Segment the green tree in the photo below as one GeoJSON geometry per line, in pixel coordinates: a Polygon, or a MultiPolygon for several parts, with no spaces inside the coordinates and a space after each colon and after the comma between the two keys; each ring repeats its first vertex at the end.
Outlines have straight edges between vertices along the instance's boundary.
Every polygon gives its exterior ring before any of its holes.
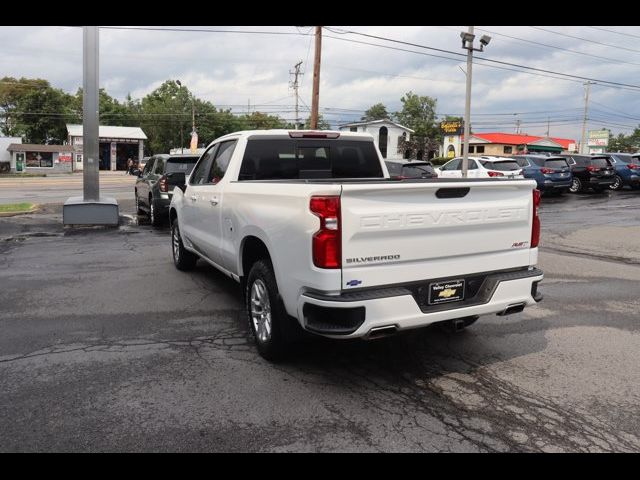
{"type": "Polygon", "coordinates": [[[6,135],[25,137],[25,142],[36,143],[60,143],[67,137],[65,123],[73,118],[73,112],[71,106],[71,96],[61,90],[52,87],[47,80],[39,79],[4,77],[0,82],[0,105],[4,118],[2,133],[6,135]]]}
{"type": "Polygon", "coordinates": [[[250,130],[257,129],[255,130],[270,129],[278,129],[287,128],[287,123],[278,116],[270,115],[257,111],[252,113],[249,115],[244,115],[241,119],[245,129],[250,130]]]}
{"type": "Polygon", "coordinates": [[[438,127],[436,123],[436,99],[428,96],[420,96],[410,91],[401,98],[402,106],[402,110],[395,113],[395,117],[399,123],[414,130],[414,136],[434,139],[438,137],[438,127]]]}
{"type": "MultiPolygon", "coordinates": [[[[318,116],[317,129],[320,130],[329,130],[331,127],[328,121],[325,120],[323,116],[319,112],[318,116]]],[[[304,128],[306,129],[310,129],[311,127],[311,117],[308,117],[305,122],[304,128]]]]}
{"type": "Polygon", "coordinates": [[[381,103],[377,103],[366,110],[364,115],[360,120],[367,121],[389,119],[392,117],[388,112],[385,105],[381,103]]]}
{"type": "Polygon", "coordinates": [[[635,153],[640,151],[640,125],[629,135],[625,135],[620,132],[617,136],[613,136],[610,131],[610,136],[608,150],[615,152],[617,151],[631,153],[635,153]]]}

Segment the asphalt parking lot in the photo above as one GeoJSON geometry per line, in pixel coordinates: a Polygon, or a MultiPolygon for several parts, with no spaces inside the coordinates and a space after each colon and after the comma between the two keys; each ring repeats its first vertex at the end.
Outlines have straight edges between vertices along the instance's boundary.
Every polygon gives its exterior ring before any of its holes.
{"type": "Polygon", "coordinates": [[[303,344],[289,361],[275,365],[262,360],[249,341],[238,285],[201,262],[193,273],[178,272],[172,265],[168,229],[156,230],[133,216],[133,200],[121,201],[122,226],[118,229],[63,230],[60,206],[47,206],[41,214],[0,219],[0,451],[414,451],[418,452],[489,451],[640,451],[640,288],[640,192],[625,191],[543,198],[541,213],[543,227],[539,266],[545,271],[542,303],[509,317],[484,317],[466,331],[452,335],[433,327],[371,342],[319,340],[303,344]]]}

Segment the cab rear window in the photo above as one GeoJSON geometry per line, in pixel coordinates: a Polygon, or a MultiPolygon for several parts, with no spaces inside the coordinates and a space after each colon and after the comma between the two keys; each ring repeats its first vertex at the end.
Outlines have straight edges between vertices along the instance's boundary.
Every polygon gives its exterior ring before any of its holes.
{"type": "Polygon", "coordinates": [[[238,180],[315,179],[348,178],[383,178],[383,173],[379,158],[374,146],[373,142],[344,140],[306,139],[257,139],[248,139],[240,171],[238,180]]]}

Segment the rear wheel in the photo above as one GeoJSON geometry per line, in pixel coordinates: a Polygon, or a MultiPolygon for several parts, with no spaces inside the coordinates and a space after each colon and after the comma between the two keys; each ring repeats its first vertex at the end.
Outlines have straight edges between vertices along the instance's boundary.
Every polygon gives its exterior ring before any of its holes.
{"type": "Polygon", "coordinates": [[[254,337],[258,351],[262,357],[270,361],[281,359],[289,353],[295,328],[301,330],[295,319],[289,317],[279,299],[277,284],[271,263],[268,259],[262,259],[253,264],[247,279],[245,294],[245,301],[248,319],[249,327],[254,337]]]}
{"type": "Polygon", "coordinates": [[[583,186],[581,180],[578,178],[573,177],[571,185],[569,191],[572,193],[577,193],[583,190],[583,186]]]}
{"type": "Polygon", "coordinates": [[[623,187],[623,182],[620,176],[618,175],[616,175],[613,184],[609,185],[609,188],[612,190],[621,190],[623,187]]]}
{"type": "Polygon", "coordinates": [[[144,213],[140,206],[140,203],[137,190],[135,192],[135,201],[136,211],[137,215],[140,215],[144,213]]]}
{"type": "Polygon", "coordinates": [[[149,218],[151,225],[155,227],[160,226],[161,222],[161,220],[158,214],[158,210],[154,200],[152,196],[150,196],[149,199],[149,218]]]}
{"type": "Polygon", "coordinates": [[[174,264],[176,268],[182,271],[187,271],[192,269],[195,267],[198,257],[191,252],[187,251],[184,247],[180,234],[178,222],[177,218],[173,220],[171,232],[172,242],[172,251],[174,264]]]}

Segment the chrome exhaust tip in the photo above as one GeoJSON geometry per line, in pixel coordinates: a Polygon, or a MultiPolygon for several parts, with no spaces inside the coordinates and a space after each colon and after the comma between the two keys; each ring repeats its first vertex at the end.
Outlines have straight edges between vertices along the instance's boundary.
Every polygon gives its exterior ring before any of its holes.
{"type": "Polygon", "coordinates": [[[521,302],[516,304],[510,305],[501,312],[497,313],[498,316],[504,316],[516,313],[522,312],[527,304],[525,302],[521,302]]]}
{"type": "Polygon", "coordinates": [[[396,325],[386,325],[388,326],[373,327],[367,334],[364,338],[366,340],[372,340],[385,337],[390,336],[396,333],[398,329],[396,325]]]}

